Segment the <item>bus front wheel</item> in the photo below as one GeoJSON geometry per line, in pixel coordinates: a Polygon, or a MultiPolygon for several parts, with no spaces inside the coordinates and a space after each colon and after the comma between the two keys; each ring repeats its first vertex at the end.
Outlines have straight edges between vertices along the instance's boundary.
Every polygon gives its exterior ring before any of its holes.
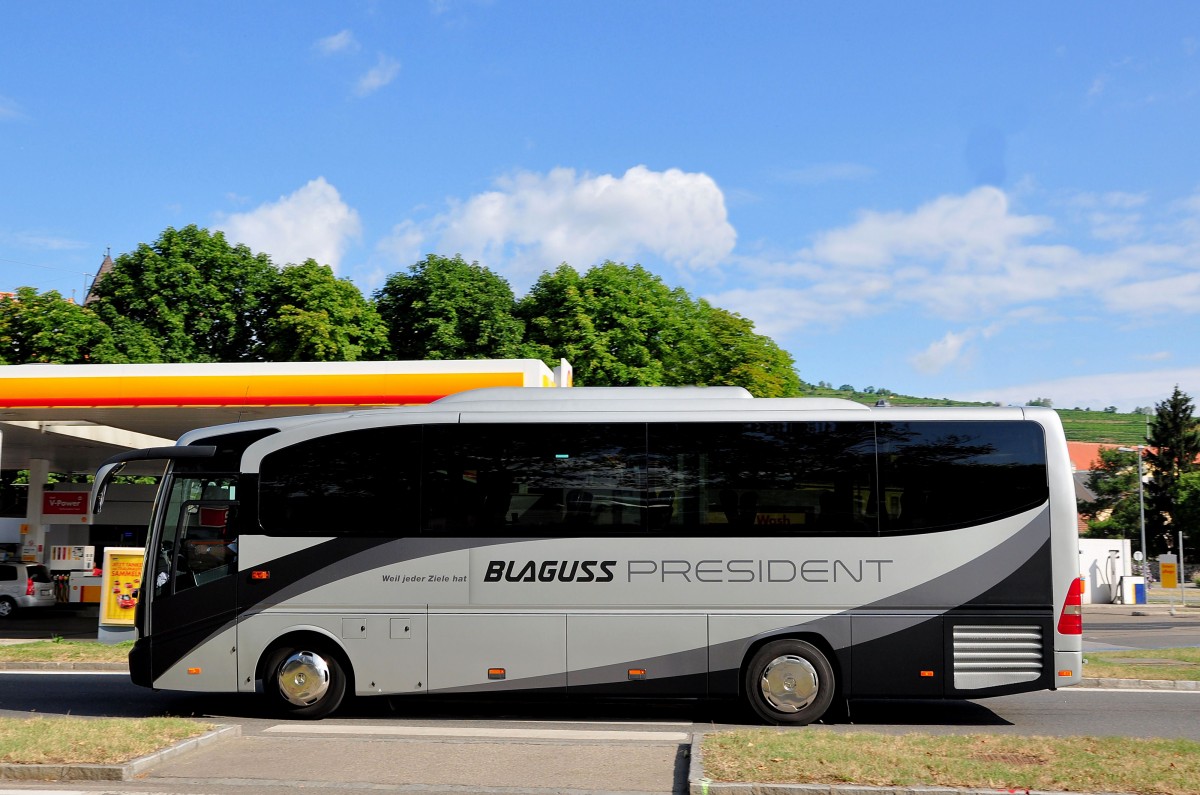
{"type": "Polygon", "coordinates": [[[757,715],[766,722],[779,725],[805,725],[817,720],[827,711],[833,699],[835,683],[832,667],[823,653],[809,642],[793,639],[784,639],[767,643],[752,656],[745,672],[744,691],[750,706],[757,715]]]}
{"type": "Polygon", "coordinates": [[[263,683],[264,691],[275,707],[291,717],[313,719],[323,718],[336,710],[343,700],[347,689],[347,677],[337,656],[321,645],[285,646],[275,649],[268,659],[263,683]]]}

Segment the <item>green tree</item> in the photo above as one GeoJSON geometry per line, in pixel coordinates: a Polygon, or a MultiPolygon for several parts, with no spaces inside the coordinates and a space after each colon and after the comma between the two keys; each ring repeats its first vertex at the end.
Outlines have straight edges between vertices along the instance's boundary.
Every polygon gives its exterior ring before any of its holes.
{"type": "Polygon", "coordinates": [[[690,344],[677,346],[665,376],[667,385],[684,385],[693,384],[742,386],[758,397],[788,397],[800,395],[803,385],[795,369],[793,358],[770,338],[755,332],[753,322],[737,314],[711,305],[700,298],[690,309],[695,312],[699,322],[690,330],[695,335],[690,344]]]}
{"type": "MultiPolygon", "coordinates": [[[[1146,462],[1151,478],[1147,486],[1147,533],[1160,540],[1161,547],[1174,548],[1173,535],[1181,529],[1194,538],[1196,527],[1183,527],[1179,521],[1182,477],[1197,469],[1196,461],[1200,453],[1200,423],[1194,415],[1194,408],[1191,398],[1176,386],[1171,396],[1156,406],[1148,443],[1146,462]]],[[[1156,544],[1147,542],[1152,548],[1156,544]]]]}
{"type": "Polygon", "coordinates": [[[1200,541],[1200,471],[1191,471],[1181,475],[1176,494],[1175,514],[1173,516],[1175,527],[1184,529],[1186,550],[1193,561],[1197,542],[1200,541]]]}
{"type": "Polygon", "coordinates": [[[676,295],[657,277],[639,266],[628,267],[607,261],[582,275],[565,263],[552,273],[545,273],[517,306],[518,316],[526,322],[527,340],[539,348],[543,359],[562,355],[572,363],[576,382],[588,386],[635,386],[668,384],[664,374],[675,354],[675,347],[684,343],[689,320],[678,307],[676,295]]]}
{"type": "Polygon", "coordinates": [[[0,297],[0,364],[48,363],[70,364],[91,363],[118,363],[129,360],[118,352],[111,329],[92,311],[65,299],[56,290],[39,294],[33,287],[19,287],[14,295],[0,297]]]}
{"type": "Polygon", "coordinates": [[[1117,538],[1138,538],[1140,533],[1140,513],[1137,451],[1125,452],[1113,447],[1100,447],[1100,463],[1089,473],[1086,483],[1088,489],[1097,496],[1092,501],[1078,501],[1078,512],[1087,520],[1088,535],[1096,537],[1117,538]]]}
{"type": "Polygon", "coordinates": [[[475,262],[468,264],[458,255],[452,258],[430,255],[406,271],[391,275],[375,296],[378,312],[386,326],[391,357],[401,360],[503,358],[522,356],[523,325],[514,315],[514,295],[508,283],[501,277],[475,262]]]}
{"type": "Polygon", "coordinates": [[[350,361],[378,359],[387,351],[386,329],[375,308],[349,280],[336,278],[331,268],[310,259],[301,264],[283,267],[265,298],[267,313],[263,349],[266,358],[273,361],[350,361]]]}
{"type": "Polygon", "coordinates": [[[265,342],[260,336],[267,317],[264,301],[278,274],[266,254],[253,254],[245,245],[229,245],[221,232],[211,233],[192,224],[180,230],[167,228],[152,245],[140,244],[136,251],[116,257],[113,268],[94,289],[96,313],[113,328],[118,346],[130,356],[169,362],[204,362],[262,360],[265,342]]]}
{"type": "Polygon", "coordinates": [[[790,356],[767,337],[754,333],[751,321],[702,301],[694,301],[683,288],[670,289],[660,278],[641,267],[605,262],[581,275],[566,263],[552,273],[545,273],[518,304],[517,315],[525,321],[527,338],[535,354],[550,362],[563,355],[572,363],[577,383],[592,386],[681,385],[739,385],[761,396],[799,395],[800,383],[790,356]]]}

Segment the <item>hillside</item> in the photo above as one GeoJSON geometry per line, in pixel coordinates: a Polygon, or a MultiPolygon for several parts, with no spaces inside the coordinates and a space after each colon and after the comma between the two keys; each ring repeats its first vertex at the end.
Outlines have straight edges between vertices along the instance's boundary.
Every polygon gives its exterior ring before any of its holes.
{"type": "MultiPolygon", "coordinates": [[[[1147,430],[1145,414],[1115,413],[1077,409],[1057,409],[1068,440],[1119,445],[1135,445],[1144,443],[1147,430]]],[[[864,392],[840,390],[818,387],[809,387],[805,392],[805,396],[838,398],[847,399],[870,405],[885,397],[891,405],[903,406],[980,406],[989,404],[958,401],[942,398],[925,398],[877,392],[864,392]]]]}

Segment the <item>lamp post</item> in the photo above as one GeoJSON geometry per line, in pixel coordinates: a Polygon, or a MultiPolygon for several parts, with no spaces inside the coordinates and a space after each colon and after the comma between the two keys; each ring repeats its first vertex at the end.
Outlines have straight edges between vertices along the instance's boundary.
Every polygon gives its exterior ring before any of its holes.
{"type": "Polygon", "coordinates": [[[1142,555],[1143,577],[1148,573],[1149,559],[1146,544],[1145,528],[1144,495],[1143,454],[1144,445],[1139,445],[1135,448],[1127,447],[1119,447],[1118,450],[1124,452],[1137,452],[1138,458],[1139,517],[1140,537],[1140,548],[1142,555]]]}

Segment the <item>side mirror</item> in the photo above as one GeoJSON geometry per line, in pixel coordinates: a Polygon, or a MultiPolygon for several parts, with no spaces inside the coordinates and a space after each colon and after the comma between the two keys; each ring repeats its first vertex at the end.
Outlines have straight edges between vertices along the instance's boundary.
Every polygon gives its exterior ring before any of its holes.
{"type": "Polygon", "coordinates": [[[115,476],[125,468],[126,462],[104,464],[97,472],[93,485],[90,497],[91,508],[93,515],[101,513],[107,488],[115,476]]]}

